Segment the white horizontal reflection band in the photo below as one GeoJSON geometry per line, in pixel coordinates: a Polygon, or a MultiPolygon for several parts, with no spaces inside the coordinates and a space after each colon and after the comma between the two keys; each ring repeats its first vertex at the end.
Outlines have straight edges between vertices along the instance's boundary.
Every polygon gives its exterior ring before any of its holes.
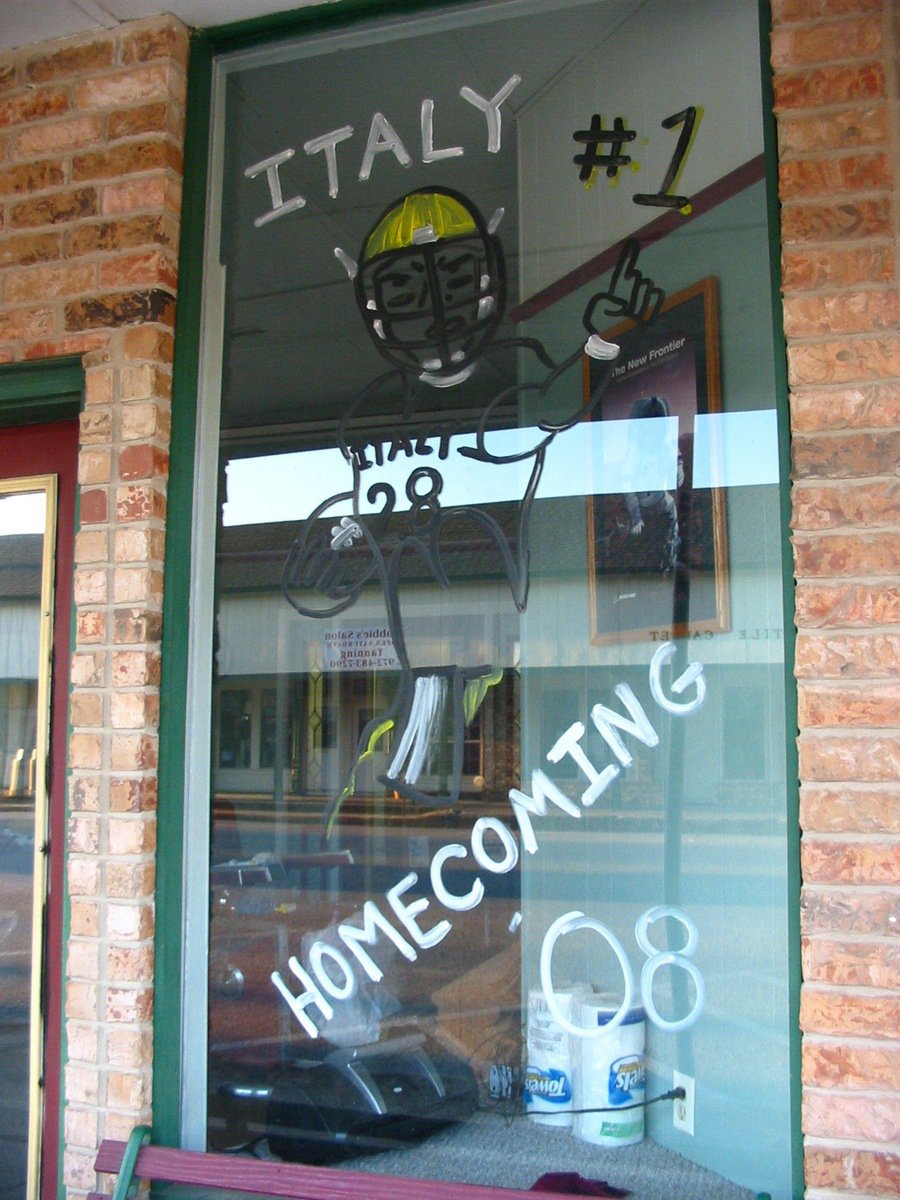
{"type": "MultiPolygon", "coordinates": [[[[538,491],[539,498],[670,490],[677,488],[679,429],[678,417],[584,422],[557,436],[546,457],[538,491]]],[[[519,462],[482,462],[454,453],[458,448],[475,446],[475,434],[455,434],[448,443],[438,432],[432,437],[381,442],[377,457],[371,452],[372,465],[361,471],[360,511],[373,511],[384,503],[381,495],[370,506],[365,495],[372,483],[388,483],[395,489],[397,510],[411,507],[405,484],[413,467],[432,464],[442,476],[440,503],[446,507],[522,500],[535,462],[530,455],[519,462]],[[419,448],[411,457],[405,447],[419,448]]],[[[331,448],[230,460],[226,466],[228,498],[223,507],[224,526],[261,524],[303,519],[330,494],[340,489],[339,480],[350,481],[351,469],[336,446],[331,448]]],[[[691,478],[684,483],[694,489],[775,484],[780,480],[776,410],[699,414],[694,419],[691,478]]],[[[486,445],[498,457],[526,453],[546,436],[538,429],[525,428],[493,431],[486,435],[486,445]]],[[[352,514],[350,501],[328,510],[329,519],[352,514]]]]}

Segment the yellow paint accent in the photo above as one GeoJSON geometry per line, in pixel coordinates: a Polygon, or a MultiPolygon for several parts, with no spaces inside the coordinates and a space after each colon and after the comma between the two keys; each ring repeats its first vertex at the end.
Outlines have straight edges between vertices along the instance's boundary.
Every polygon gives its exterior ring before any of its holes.
{"type": "Polygon", "coordinates": [[[364,261],[368,261],[381,253],[407,248],[414,244],[414,233],[419,229],[431,227],[437,239],[470,235],[476,231],[476,225],[470,212],[457,199],[442,193],[426,193],[412,193],[406,197],[386,215],[371,234],[366,244],[364,261]]]}
{"type": "Polygon", "coordinates": [[[489,689],[499,683],[503,676],[502,669],[498,669],[488,675],[467,681],[464,692],[463,701],[464,717],[467,725],[473,719],[481,705],[489,689]]]}
{"type": "Polygon", "coordinates": [[[387,719],[379,724],[371,734],[364,750],[359,756],[356,762],[346,785],[331,808],[326,824],[326,838],[330,837],[344,801],[351,795],[355,788],[357,771],[364,761],[373,756],[376,751],[377,744],[388,732],[394,728],[395,723],[393,719],[387,719]]]}

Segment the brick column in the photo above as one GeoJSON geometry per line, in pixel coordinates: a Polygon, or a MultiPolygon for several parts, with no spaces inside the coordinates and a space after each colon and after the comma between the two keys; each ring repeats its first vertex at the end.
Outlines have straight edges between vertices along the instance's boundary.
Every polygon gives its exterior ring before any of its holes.
{"type": "Polygon", "coordinates": [[[102,1136],[122,1136],[151,1117],[155,852],[161,618],[174,320],[188,33],[177,21],[162,17],[18,52],[0,59],[0,363],[80,353],[87,373],[79,461],[80,528],[76,538],[74,592],[76,623],[71,672],[71,720],[67,872],[70,926],[65,954],[64,1177],[69,1196],[82,1195],[96,1185],[92,1162],[102,1136]]]}
{"type": "Polygon", "coordinates": [[[898,161],[896,56],[897,10],[893,0],[775,0],[773,43],[783,225],[783,274],[794,452],[793,524],[797,598],[803,897],[803,1120],[808,1195],[900,1195],[900,950],[900,838],[900,520],[900,345],[897,265],[898,161]]]}

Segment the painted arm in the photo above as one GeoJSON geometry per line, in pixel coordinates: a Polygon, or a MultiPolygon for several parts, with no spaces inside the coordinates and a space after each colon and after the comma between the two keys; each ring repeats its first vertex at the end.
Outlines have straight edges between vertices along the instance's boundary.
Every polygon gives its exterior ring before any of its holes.
{"type": "Polygon", "coordinates": [[[338,514],[354,497],[354,492],[343,492],[324,501],[312,512],[291,546],[284,564],[281,580],[282,590],[289,603],[301,615],[317,618],[328,618],[343,612],[354,604],[362,588],[378,570],[377,552],[365,527],[353,517],[338,514]],[[332,519],[327,518],[332,509],[332,519]]]}

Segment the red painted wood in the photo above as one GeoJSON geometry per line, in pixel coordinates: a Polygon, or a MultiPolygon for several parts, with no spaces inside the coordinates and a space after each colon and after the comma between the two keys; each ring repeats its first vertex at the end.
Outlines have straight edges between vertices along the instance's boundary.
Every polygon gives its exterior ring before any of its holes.
{"type": "MultiPolygon", "coordinates": [[[[135,1175],[141,1179],[196,1185],[294,1200],[457,1200],[535,1200],[535,1193],[521,1190],[363,1173],[228,1155],[147,1145],[139,1151],[135,1175]]],[[[101,1144],[95,1163],[96,1170],[116,1174],[121,1164],[126,1142],[106,1140],[101,1144]]],[[[540,1200],[567,1200],[560,1193],[542,1192],[540,1200]]]]}
{"type": "Polygon", "coordinates": [[[0,428],[0,478],[15,478],[43,474],[58,475],[57,537],[50,742],[49,793],[49,896],[46,931],[44,1108],[41,1193],[45,1200],[54,1200],[57,1194],[57,1169],[59,1135],[62,947],[66,782],[66,758],[72,585],[79,422],[75,419],[42,424],[0,428]]]}

